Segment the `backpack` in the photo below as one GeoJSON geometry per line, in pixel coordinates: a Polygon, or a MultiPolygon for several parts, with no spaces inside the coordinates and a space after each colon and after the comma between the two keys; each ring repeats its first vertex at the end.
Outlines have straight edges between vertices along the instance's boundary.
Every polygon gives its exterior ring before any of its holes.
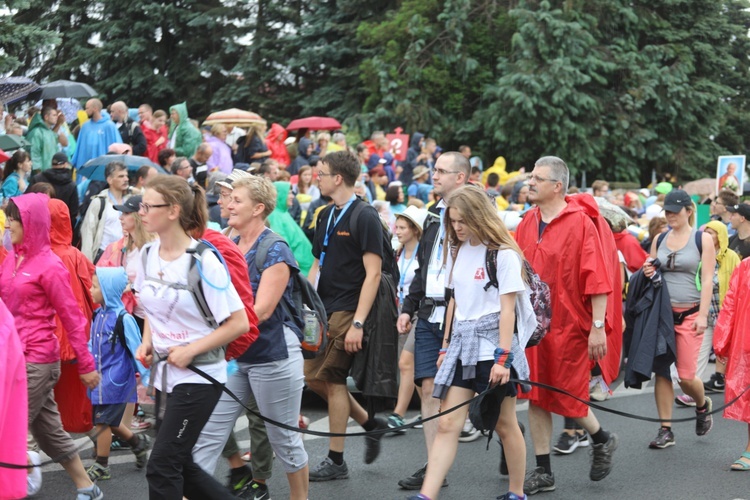
{"type": "MultiPolygon", "coordinates": [[[[73,230],[74,235],[72,245],[80,249],[81,245],[81,228],[86,214],[94,197],[104,190],[108,188],[106,181],[88,180],[82,182],[82,186],[85,182],[85,190],[80,207],[78,216],[75,222],[73,230]]],[[[106,201],[103,200],[99,207],[98,220],[102,218],[106,205],[106,201]]]]}
{"type": "MultiPolygon", "coordinates": [[[[287,315],[293,319],[302,332],[302,337],[301,345],[303,357],[307,359],[312,359],[322,354],[325,350],[328,332],[327,315],[323,303],[313,285],[303,276],[298,272],[292,272],[291,276],[292,284],[292,301],[291,305],[283,295],[280,304],[287,315]]],[[[255,261],[256,266],[262,275],[269,248],[278,241],[288,245],[285,239],[276,233],[270,232],[260,242],[256,250],[255,261]]]]}
{"type": "MultiPolygon", "coordinates": [[[[550,330],[552,315],[552,306],[551,295],[549,287],[538,275],[527,260],[522,259],[524,269],[528,277],[528,281],[530,300],[531,304],[536,315],[537,322],[537,326],[528,341],[526,347],[533,347],[539,344],[544,337],[550,330]]],[[[485,266],[487,271],[489,282],[483,287],[486,292],[491,287],[499,288],[497,278],[497,256],[498,250],[487,249],[485,255],[485,266]]]]}
{"type": "MultiPolygon", "coordinates": [[[[700,262],[696,271],[695,282],[697,290],[700,291],[702,290],[701,278],[702,262],[700,262]]],[[[695,234],[695,243],[701,256],[703,248],[702,245],[702,237],[703,231],[698,230],[695,234]]],[[[656,245],[657,251],[659,248],[666,238],[671,229],[667,231],[662,233],[658,236],[656,245]]]]}
{"type": "MultiPolygon", "coordinates": [[[[144,246],[141,255],[145,278],[178,290],[186,290],[190,292],[197,308],[207,325],[214,329],[218,328],[219,324],[216,320],[207,303],[205,297],[201,267],[202,256],[207,252],[213,252],[224,266],[229,277],[228,268],[221,254],[212,244],[205,240],[201,240],[194,248],[188,248],[186,251],[191,257],[188,275],[187,285],[173,282],[169,282],[148,275],[146,271],[149,251],[153,248],[151,244],[144,246]]],[[[215,362],[224,356],[226,346],[199,355],[194,359],[195,364],[201,363],[205,364],[215,362]]]]}
{"type": "MultiPolygon", "coordinates": [[[[381,223],[382,233],[383,257],[382,256],[381,272],[390,274],[395,284],[400,281],[400,272],[396,256],[391,243],[392,235],[386,223],[382,220],[378,213],[378,219],[381,223]]],[[[375,210],[377,212],[375,208],[365,202],[355,204],[352,208],[352,212],[349,224],[353,239],[357,237],[355,235],[359,226],[358,222],[358,218],[361,212],[367,209],[375,210]]]]}

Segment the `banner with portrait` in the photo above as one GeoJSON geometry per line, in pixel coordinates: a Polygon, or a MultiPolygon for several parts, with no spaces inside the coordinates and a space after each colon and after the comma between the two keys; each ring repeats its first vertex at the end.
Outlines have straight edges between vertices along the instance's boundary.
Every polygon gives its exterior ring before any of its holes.
{"type": "Polygon", "coordinates": [[[729,190],[740,196],[742,195],[742,188],[744,180],[744,175],[746,163],[746,156],[742,155],[733,155],[729,156],[719,156],[717,164],[717,193],[724,189],[729,190]]]}

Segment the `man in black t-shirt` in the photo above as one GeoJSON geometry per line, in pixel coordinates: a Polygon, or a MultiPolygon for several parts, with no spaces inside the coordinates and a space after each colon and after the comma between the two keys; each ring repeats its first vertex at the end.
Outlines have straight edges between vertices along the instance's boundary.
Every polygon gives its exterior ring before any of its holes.
{"type": "Polygon", "coordinates": [[[731,214],[730,222],[732,227],[738,232],[729,239],[729,248],[733,250],[743,259],[747,258],[750,254],[750,205],[746,203],[726,207],[731,214]]]}
{"type": "MultiPolygon", "coordinates": [[[[317,221],[313,245],[314,262],[308,276],[311,282],[317,285],[317,290],[325,306],[329,321],[328,342],[324,356],[305,361],[305,373],[307,386],[328,400],[330,431],[345,434],[349,415],[368,431],[387,427],[387,421],[379,418],[369,419],[367,413],[347,392],[347,379],[355,353],[362,349],[363,324],[371,309],[379,287],[383,252],[382,228],[376,211],[368,206],[359,212],[356,230],[350,226],[350,218],[356,204],[365,203],[354,195],[354,185],[360,173],[357,157],[346,151],[330,153],[318,165],[320,195],[332,198],[334,204],[321,211],[317,221]]],[[[320,463],[310,469],[310,481],[323,481],[348,478],[348,468],[343,459],[344,438],[330,438],[329,455],[320,463]]],[[[366,438],[365,463],[372,463],[379,453],[381,435],[366,438]]]]}

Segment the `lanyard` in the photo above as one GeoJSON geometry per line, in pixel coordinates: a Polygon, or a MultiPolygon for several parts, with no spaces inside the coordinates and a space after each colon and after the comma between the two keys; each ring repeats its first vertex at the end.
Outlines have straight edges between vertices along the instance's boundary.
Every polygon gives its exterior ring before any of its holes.
{"type": "Polygon", "coordinates": [[[435,242],[435,246],[432,253],[437,255],[436,259],[432,260],[433,263],[438,263],[442,262],[443,243],[444,237],[444,220],[445,208],[440,209],[440,225],[438,235],[435,242]]]}
{"type": "Polygon", "coordinates": [[[333,220],[333,216],[335,211],[335,205],[329,214],[323,244],[323,249],[319,261],[319,267],[322,268],[325,258],[327,247],[329,243],[329,239],[338,223],[343,217],[343,216],[346,211],[356,199],[356,195],[353,195],[352,197],[343,207],[337,218],[333,220]],[[332,221],[333,221],[333,225],[331,225],[332,221]]]}
{"type": "Polygon", "coordinates": [[[400,268],[399,298],[400,303],[403,303],[404,295],[404,287],[406,274],[410,268],[412,264],[417,253],[419,246],[418,242],[408,262],[406,262],[405,253],[405,249],[402,255],[402,264],[400,268]]]}

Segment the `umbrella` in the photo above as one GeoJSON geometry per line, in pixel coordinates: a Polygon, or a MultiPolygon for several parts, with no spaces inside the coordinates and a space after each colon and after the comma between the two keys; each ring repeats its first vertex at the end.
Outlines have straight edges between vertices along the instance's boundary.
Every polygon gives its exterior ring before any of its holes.
{"type": "Polygon", "coordinates": [[[10,156],[7,154],[1,149],[0,150],[0,163],[4,163],[10,159],[10,156]]]}
{"type": "Polygon", "coordinates": [[[322,130],[336,130],[341,129],[341,125],[335,118],[312,116],[307,118],[295,119],[285,128],[289,131],[292,131],[301,129],[322,130]]]}
{"type": "Polygon", "coordinates": [[[613,232],[620,232],[633,222],[629,215],[623,211],[620,207],[611,203],[602,197],[594,197],[599,207],[601,215],[611,224],[613,232]]]}
{"type": "Polygon", "coordinates": [[[6,153],[10,153],[16,150],[23,148],[28,150],[31,144],[24,138],[20,136],[9,134],[0,135],[0,149],[4,150],[6,153]]]}
{"type": "Polygon", "coordinates": [[[245,127],[249,125],[261,124],[265,124],[266,122],[261,116],[253,112],[241,110],[236,108],[229,109],[216,112],[210,114],[203,123],[203,125],[210,125],[223,124],[228,126],[245,127]]]}
{"type": "Polygon", "coordinates": [[[715,194],[717,181],[715,178],[705,178],[694,181],[687,182],[682,189],[690,195],[698,195],[702,197],[713,195],[715,194]]]}
{"type": "Polygon", "coordinates": [[[40,100],[62,98],[87,98],[99,95],[91,86],[82,82],[63,80],[58,80],[41,86],[39,89],[31,94],[31,98],[35,100],[40,100]]]}
{"type": "Polygon", "coordinates": [[[161,166],[155,164],[145,157],[129,155],[103,155],[86,162],[78,171],[78,175],[93,180],[105,180],[104,172],[107,164],[117,161],[126,165],[129,171],[136,171],[141,167],[145,165],[151,166],[157,169],[160,174],[168,174],[161,166]]]}
{"type": "Polygon", "coordinates": [[[39,88],[39,85],[27,78],[23,77],[9,77],[0,79],[0,103],[10,103],[20,99],[39,88]]]}
{"type": "MultiPolygon", "coordinates": [[[[67,123],[72,123],[78,118],[77,113],[78,111],[83,109],[79,101],[74,98],[57,98],[57,109],[64,114],[67,123]]],[[[37,100],[35,106],[41,109],[43,100],[37,100]]]]}

